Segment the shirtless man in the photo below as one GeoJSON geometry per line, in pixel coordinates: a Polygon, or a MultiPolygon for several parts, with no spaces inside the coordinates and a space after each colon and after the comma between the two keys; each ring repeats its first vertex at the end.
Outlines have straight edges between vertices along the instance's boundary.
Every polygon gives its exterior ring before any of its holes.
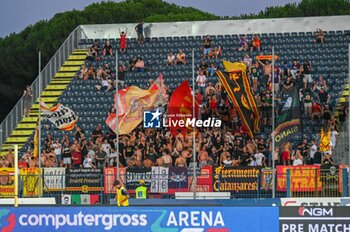
{"type": "Polygon", "coordinates": [[[172,166],[172,158],[169,153],[169,150],[165,149],[162,154],[163,162],[164,160],[163,166],[170,167],[168,166],[172,166]]]}
{"type": "Polygon", "coordinates": [[[131,158],[131,159],[128,160],[127,165],[130,167],[139,167],[141,166],[141,162],[137,160],[136,154],[135,156],[134,154],[131,158]]]}
{"type": "Polygon", "coordinates": [[[192,145],[192,140],[191,142],[190,137],[189,139],[187,135],[184,142],[184,147],[191,147],[192,145]]]}
{"type": "Polygon", "coordinates": [[[186,56],[184,52],[183,54],[183,50],[182,52],[181,48],[176,56],[176,62],[182,64],[186,64],[186,56]]]}
{"type": "Polygon", "coordinates": [[[48,155],[46,151],[47,150],[43,150],[41,157],[41,161],[40,159],[41,165],[43,167],[51,167],[51,163],[48,157],[48,155]]]}
{"type": "Polygon", "coordinates": [[[175,161],[175,166],[180,167],[186,167],[187,165],[186,158],[183,157],[183,152],[175,161]]]}
{"type": "Polygon", "coordinates": [[[161,157],[156,160],[156,166],[163,166],[164,164],[163,156],[161,157]]]}
{"type": "Polygon", "coordinates": [[[145,159],[143,162],[143,166],[147,168],[149,168],[153,166],[153,162],[149,159],[145,159]]]}
{"type": "Polygon", "coordinates": [[[29,168],[33,168],[39,166],[37,165],[38,163],[38,159],[33,156],[31,156],[29,160],[28,165],[29,168]]]}
{"type": "Polygon", "coordinates": [[[136,159],[139,161],[142,161],[143,157],[142,152],[142,147],[143,146],[139,145],[137,146],[137,150],[135,150],[134,155],[136,155],[136,159]]]}
{"type": "Polygon", "coordinates": [[[208,152],[206,151],[206,147],[204,144],[200,152],[199,153],[198,157],[198,161],[200,165],[201,166],[206,165],[208,163],[209,155],[208,157],[208,152]]]}
{"type": "Polygon", "coordinates": [[[175,147],[177,151],[181,152],[183,149],[183,143],[180,137],[177,137],[175,143],[175,147]]]}
{"type": "Polygon", "coordinates": [[[188,165],[191,160],[192,156],[193,156],[192,153],[192,149],[189,149],[187,146],[182,152],[181,156],[182,154],[182,158],[183,156],[186,160],[187,164],[188,165]]]}
{"type": "Polygon", "coordinates": [[[9,149],[7,155],[6,153],[6,157],[5,161],[6,159],[11,165],[12,168],[14,165],[14,156],[13,149],[9,149]]]}
{"type": "Polygon", "coordinates": [[[212,82],[209,82],[208,85],[205,90],[205,96],[209,96],[207,95],[211,93],[215,94],[216,90],[213,86],[212,82]]]}
{"type": "Polygon", "coordinates": [[[47,155],[49,161],[48,165],[50,166],[48,167],[55,167],[59,166],[56,154],[55,153],[53,148],[52,147],[47,155]]]}
{"type": "Polygon", "coordinates": [[[265,64],[263,63],[259,60],[258,61],[263,67],[264,76],[266,79],[267,81],[270,77],[271,79],[272,69],[272,64],[268,62],[270,61],[265,61],[265,64]]]}

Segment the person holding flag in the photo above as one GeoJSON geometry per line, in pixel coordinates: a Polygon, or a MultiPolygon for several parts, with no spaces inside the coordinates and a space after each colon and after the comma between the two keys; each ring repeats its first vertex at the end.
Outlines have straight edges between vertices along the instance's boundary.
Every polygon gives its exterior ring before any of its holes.
{"type": "Polygon", "coordinates": [[[129,196],[125,188],[120,182],[119,180],[115,180],[113,184],[116,190],[116,195],[114,199],[114,200],[120,208],[121,205],[122,206],[129,206],[129,196]]]}

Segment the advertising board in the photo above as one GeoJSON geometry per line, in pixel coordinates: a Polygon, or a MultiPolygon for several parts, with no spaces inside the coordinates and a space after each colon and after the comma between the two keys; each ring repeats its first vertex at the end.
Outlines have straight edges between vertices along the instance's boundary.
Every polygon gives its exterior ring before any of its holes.
{"type": "Polygon", "coordinates": [[[342,204],[342,200],[348,199],[349,200],[350,198],[341,198],[337,197],[331,198],[325,198],[321,197],[323,198],[281,198],[281,206],[341,206],[342,204]]]}
{"type": "Polygon", "coordinates": [[[14,231],[18,232],[25,231],[86,231],[121,231],[126,232],[130,231],[179,232],[191,231],[216,232],[241,231],[270,232],[278,232],[278,207],[169,207],[145,208],[129,207],[125,208],[111,207],[58,207],[52,208],[26,207],[24,208],[4,208],[0,210],[0,231],[5,231],[9,232],[14,231]]]}
{"type": "Polygon", "coordinates": [[[348,207],[305,207],[302,206],[298,207],[280,207],[279,219],[280,229],[281,232],[337,232],[350,231],[350,212],[348,207]]]}

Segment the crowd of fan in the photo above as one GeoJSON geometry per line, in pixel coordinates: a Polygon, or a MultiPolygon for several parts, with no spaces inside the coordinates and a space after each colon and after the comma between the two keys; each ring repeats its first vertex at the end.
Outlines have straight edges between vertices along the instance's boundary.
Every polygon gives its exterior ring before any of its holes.
{"type": "MultiPolygon", "coordinates": [[[[252,51],[256,50],[261,54],[261,47],[263,43],[258,35],[240,37],[240,47],[233,49],[245,53],[241,60],[247,65],[247,76],[251,83],[251,88],[261,115],[261,127],[271,126],[272,102],[272,90],[275,90],[276,98],[282,98],[292,86],[297,86],[300,91],[300,101],[303,106],[303,116],[315,120],[320,120],[325,128],[331,128],[331,149],[323,155],[319,152],[318,141],[309,141],[305,139],[301,144],[293,144],[289,142],[272,151],[271,140],[258,137],[253,141],[248,137],[246,128],[242,125],[237,111],[228,98],[221,84],[207,81],[207,76],[214,76],[217,68],[214,62],[209,61],[213,58],[220,58],[223,54],[221,46],[212,47],[213,42],[209,35],[204,38],[202,50],[202,60],[197,70],[197,88],[195,97],[200,107],[199,117],[205,119],[212,116],[222,119],[224,127],[220,128],[201,129],[196,135],[195,148],[197,156],[197,161],[200,166],[207,164],[229,166],[271,166],[273,161],[277,164],[290,165],[333,163],[332,152],[336,144],[337,136],[337,121],[332,115],[332,110],[329,103],[331,97],[328,93],[329,87],[322,74],[316,81],[311,78],[313,69],[310,61],[299,62],[296,58],[291,62],[276,63],[273,71],[271,60],[261,61],[250,57],[252,51]]],[[[139,126],[129,135],[119,136],[119,154],[116,150],[116,135],[111,131],[102,131],[98,124],[92,134],[85,134],[83,129],[76,125],[74,138],[70,138],[66,135],[61,138],[54,138],[49,134],[45,141],[40,160],[32,155],[33,146],[19,159],[20,166],[35,167],[40,162],[42,167],[97,168],[116,166],[118,161],[123,166],[172,166],[187,167],[193,160],[193,136],[191,132],[186,135],[179,133],[174,137],[168,130],[145,129],[139,126]]],[[[115,84],[113,70],[106,64],[96,71],[92,66],[88,67],[83,66],[78,78],[85,79],[101,79],[101,85],[95,87],[101,91],[113,91],[115,84]]],[[[128,67],[122,63],[118,67],[119,81],[124,85],[125,73],[134,71],[141,72],[145,71],[145,62],[139,57],[131,59],[128,67]]],[[[112,55],[114,50],[108,40],[104,47],[100,48],[97,42],[88,49],[88,59],[99,60],[100,55],[112,55]]],[[[187,63],[185,54],[180,48],[175,56],[171,51],[165,60],[165,65],[169,66],[187,63]]],[[[8,155],[0,158],[0,167],[13,166],[13,154],[11,150],[8,155]]],[[[138,34],[138,42],[140,46],[144,43],[142,21],[135,29],[138,34]]],[[[125,32],[121,32],[120,51],[126,53],[127,49],[125,32]]],[[[322,30],[318,32],[315,42],[324,42],[324,36],[322,30]]],[[[347,108],[340,111],[339,121],[344,121],[347,114],[347,108]]],[[[149,85],[154,81],[150,80],[149,85]]]]}

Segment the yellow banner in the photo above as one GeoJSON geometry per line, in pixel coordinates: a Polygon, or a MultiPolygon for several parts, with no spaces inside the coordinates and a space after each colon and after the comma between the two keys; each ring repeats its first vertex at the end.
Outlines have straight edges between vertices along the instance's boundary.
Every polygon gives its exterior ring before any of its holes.
{"type": "Polygon", "coordinates": [[[39,173],[42,174],[41,170],[38,169],[40,168],[22,168],[24,169],[20,169],[20,174],[23,185],[23,197],[33,197],[37,196],[42,195],[42,178],[40,178],[40,184],[39,181],[39,173]]]}
{"type": "Polygon", "coordinates": [[[14,168],[0,168],[0,198],[13,198],[14,196],[14,168]]]}

